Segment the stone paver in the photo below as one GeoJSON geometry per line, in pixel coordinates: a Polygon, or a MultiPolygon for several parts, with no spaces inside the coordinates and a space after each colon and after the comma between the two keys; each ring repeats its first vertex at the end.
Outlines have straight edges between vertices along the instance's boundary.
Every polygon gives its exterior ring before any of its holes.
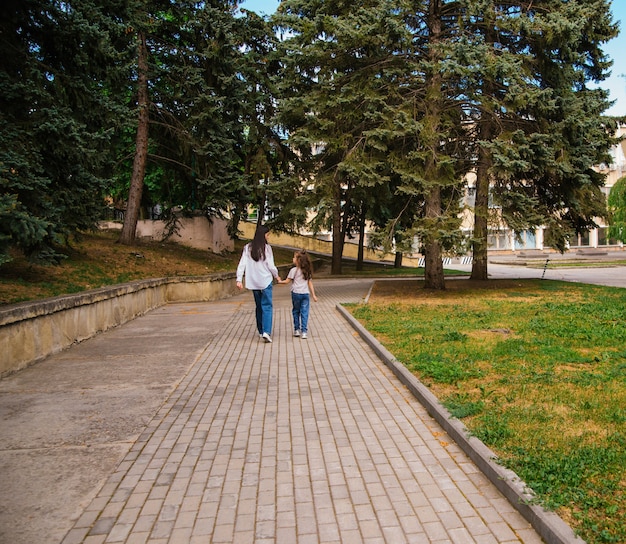
{"type": "MultiPolygon", "coordinates": [[[[248,293],[229,301],[181,306],[180,310],[218,315],[207,332],[208,344],[186,372],[63,539],[63,544],[88,543],[311,543],[539,543],[542,539],[499,493],[335,310],[336,302],[362,302],[371,284],[367,280],[316,280],[319,303],[312,303],[309,340],[291,337],[291,306],[288,287],[275,285],[274,343],[262,343],[255,332],[252,296],[248,293]]],[[[169,306],[162,319],[176,319],[177,306],[169,306]]],[[[159,327],[159,320],[152,319],[151,327],[159,327]]]]}

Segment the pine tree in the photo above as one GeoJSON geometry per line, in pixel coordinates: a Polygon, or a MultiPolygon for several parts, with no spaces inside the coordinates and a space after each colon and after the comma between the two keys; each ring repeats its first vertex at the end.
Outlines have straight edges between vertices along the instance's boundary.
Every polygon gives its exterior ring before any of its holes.
{"type": "MultiPolygon", "coordinates": [[[[279,139],[268,127],[272,99],[269,83],[272,40],[268,24],[253,13],[237,18],[235,4],[228,0],[202,4],[179,0],[174,3],[146,3],[143,12],[135,13],[137,30],[146,33],[148,108],[133,103],[139,114],[149,112],[148,120],[138,117],[138,127],[149,127],[149,137],[138,138],[135,144],[135,158],[142,157],[145,148],[146,172],[158,172],[160,179],[151,184],[149,197],[142,196],[141,169],[133,179],[129,192],[129,209],[122,234],[123,242],[132,243],[140,204],[146,200],[157,201],[169,208],[181,206],[184,214],[209,216],[232,212],[235,225],[250,201],[254,201],[255,163],[262,156],[261,149],[266,149],[265,166],[272,160],[272,143],[279,139]]],[[[121,171],[120,179],[127,178],[127,171],[121,171]]]]}
{"type": "Polygon", "coordinates": [[[425,288],[445,289],[442,256],[443,251],[458,246],[460,231],[460,215],[459,204],[463,179],[468,167],[467,126],[464,122],[462,87],[463,79],[457,67],[460,62],[459,55],[464,49],[458,45],[462,36],[458,31],[459,4],[455,2],[442,2],[435,0],[413,3],[406,17],[412,33],[411,48],[407,50],[407,71],[401,88],[406,95],[398,110],[403,116],[408,132],[402,139],[406,142],[392,155],[403,176],[403,187],[407,194],[422,194],[424,198],[424,215],[415,221],[413,231],[419,238],[425,257],[425,288]]]}
{"type": "Polygon", "coordinates": [[[305,189],[300,200],[302,207],[315,210],[315,218],[311,226],[314,230],[333,229],[332,273],[341,274],[341,261],[345,236],[355,214],[359,214],[360,204],[352,201],[355,187],[360,184],[375,187],[385,180],[376,164],[381,159],[364,146],[364,133],[380,123],[380,109],[383,103],[378,87],[382,84],[381,73],[391,54],[385,44],[389,39],[389,34],[396,25],[389,3],[368,1],[349,4],[287,1],[282,3],[274,22],[281,30],[289,35],[280,45],[283,67],[279,123],[287,130],[290,143],[299,156],[300,182],[305,189]]]}
{"type": "MultiPolygon", "coordinates": [[[[460,222],[458,205],[464,170],[468,164],[463,142],[467,139],[462,121],[463,111],[458,92],[459,82],[456,73],[448,69],[458,35],[455,31],[458,4],[426,1],[413,3],[361,2],[353,4],[306,2],[286,2],[282,4],[283,15],[278,19],[291,35],[284,43],[286,98],[282,104],[282,120],[290,134],[290,140],[311,168],[305,182],[311,184],[309,205],[315,206],[317,220],[326,225],[332,221],[333,239],[333,273],[339,273],[342,246],[352,209],[358,215],[369,200],[362,191],[370,191],[373,196],[385,193],[380,188],[395,179],[394,196],[402,205],[388,207],[402,210],[406,217],[393,219],[394,228],[404,224],[403,236],[408,242],[417,235],[426,255],[426,287],[440,289],[444,287],[442,252],[453,249],[458,243],[460,222]]],[[[389,239],[397,236],[390,230],[389,239]]]]}
{"type": "Polygon", "coordinates": [[[609,105],[606,91],[587,89],[588,81],[602,81],[610,64],[600,49],[601,44],[615,35],[606,1],[581,2],[525,1],[504,3],[490,0],[467,0],[465,29],[479,55],[474,58],[478,85],[467,87],[476,127],[478,150],[472,279],[487,279],[487,241],[490,193],[501,212],[494,219],[518,232],[543,225],[548,227],[546,242],[563,251],[571,232],[593,227],[593,218],[605,213],[600,187],[604,178],[592,169],[592,165],[607,161],[607,153],[613,142],[614,123],[601,116],[609,105]]]}
{"type": "Polygon", "coordinates": [[[111,164],[107,148],[121,109],[115,95],[106,91],[114,85],[119,74],[114,68],[118,53],[114,45],[124,32],[115,15],[119,7],[115,1],[85,0],[80,2],[43,0],[22,1],[6,0],[0,8],[0,52],[2,56],[0,75],[0,263],[10,260],[10,249],[16,248],[35,260],[54,262],[61,258],[58,244],[67,243],[72,234],[93,227],[100,214],[111,164]]]}

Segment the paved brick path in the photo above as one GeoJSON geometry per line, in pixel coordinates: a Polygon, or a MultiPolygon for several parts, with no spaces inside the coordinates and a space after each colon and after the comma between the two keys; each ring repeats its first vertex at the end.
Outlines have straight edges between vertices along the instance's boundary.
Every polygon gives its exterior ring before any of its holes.
{"type": "Polygon", "coordinates": [[[207,346],[183,377],[64,539],[63,544],[86,543],[292,543],[541,543],[539,536],[450,439],[334,309],[337,302],[363,301],[371,284],[366,280],[316,280],[319,302],[312,304],[308,341],[291,337],[291,305],[287,286],[274,286],[275,315],[273,344],[262,343],[255,332],[252,296],[248,293],[223,302],[167,306],[135,321],[147,332],[185,315],[201,314],[207,323],[207,346]]]}

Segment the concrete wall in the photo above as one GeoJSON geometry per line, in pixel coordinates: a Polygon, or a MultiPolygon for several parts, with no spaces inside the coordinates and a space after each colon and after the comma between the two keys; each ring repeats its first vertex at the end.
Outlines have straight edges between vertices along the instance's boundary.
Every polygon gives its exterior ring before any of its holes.
{"type": "Polygon", "coordinates": [[[153,279],[132,282],[71,295],[60,296],[40,301],[20,303],[0,308],[0,377],[5,376],[110,328],[120,325],[167,303],[210,301],[229,297],[237,293],[235,273],[229,272],[207,276],[153,279]]]}
{"type": "MultiPolygon", "coordinates": [[[[180,217],[177,231],[168,240],[202,250],[207,250],[217,253],[234,250],[234,242],[227,233],[227,221],[219,218],[194,217],[190,218],[180,217]]],[[[165,221],[155,220],[141,220],[137,222],[136,236],[161,240],[166,236],[165,221]]]]}
{"type": "MultiPolygon", "coordinates": [[[[332,255],[332,241],[322,240],[316,238],[312,236],[294,235],[279,232],[275,231],[271,231],[269,241],[271,245],[288,247],[292,247],[296,249],[305,249],[310,252],[328,255],[332,255]]],[[[394,263],[395,255],[391,254],[383,255],[379,252],[372,251],[366,247],[364,250],[364,260],[394,263]]],[[[242,238],[247,239],[253,239],[257,224],[249,222],[241,222],[238,226],[242,238]]],[[[344,245],[343,256],[345,258],[358,259],[358,244],[346,241],[344,245]]],[[[403,261],[403,266],[418,266],[418,258],[410,258],[405,255],[403,261]]]]}

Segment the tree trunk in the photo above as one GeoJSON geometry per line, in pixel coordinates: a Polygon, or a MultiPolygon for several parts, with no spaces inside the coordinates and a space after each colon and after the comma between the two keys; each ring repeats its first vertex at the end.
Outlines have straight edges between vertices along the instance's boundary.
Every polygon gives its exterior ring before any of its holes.
{"type": "MultiPolygon", "coordinates": [[[[484,281],[488,279],[488,234],[489,202],[491,154],[484,146],[480,146],[478,158],[474,212],[474,226],[472,246],[473,258],[470,279],[484,281]]],[[[479,140],[484,141],[492,141],[495,131],[489,113],[484,112],[479,129],[479,140]]],[[[489,12],[485,12],[486,23],[486,38],[489,43],[494,44],[497,37],[489,12]]],[[[495,90],[492,81],[486,80],[483,85],[485,96],[491,96],[495,90]]]]}
{"type": "Polygon", "coordinates": [[[343,237],[341,209],[341,187],[339,181],[335,180],[334,210],[333,214],[332,233],[333,238],[332,247],[331,273],[334,275],[342,275],[342,269],[343,237]]]}
{"type": "MultiPolygon", "coordinates": [[[[472,245],[473,257],[472,268],[470,279],[484,281],[488,279],[488,225],[490,180],[489,171],[491,164],[491,158],[488,151],[481,145],[479,152],[477,169],[475,201],[474,208],[474,227],[472,245]]],[[[480,128],[480,139],[484,141],[491,141],[492,132],[489,120],[484,120],[480,128]]]]}
{"type": "Polygon", "coordinates": [[[365,209],[365,205],[362,205],[361,210],[359,221],[359,232],[358,253],[356,267],[356,271],[362,271],[364,263],[364,250],[365,228],[366,216],[365,209]]]}
{"type": "MultiPolygon", "coordinates": [[[[427,93],[429,99],[426,103],[426,112],[424,125],[432,127],[430,133],[431,141],[424,144],[431,149],[431,155],[428,159],[425,168],[425,179],[432,183],[425,200],[425,219],[429,227],[429,233],[423,243],[425,260],[425,289],[445,290],[445,284],[442,257],[442,249],[438,232],[438,223],[442,215],[441,185],[439,179],[441,174],[438,170],[437,163],[437,155],[439,147],[439,128],[441,123],[442,103],[442,76],[436,69],[442,60],[436,46],[429,51],[429,58],[433,68],[427,93]]],[[[430,0],[428,22],[431,29],[431,41],[434,45],[442,39],[441,3],[437,0],[430,0]]]]}
{"type": "Polygon", "coordinates": [[[473,259],[470,279],[475,280],[488,280],[488,218],[489,178],[483,156],[487,152],[481,148],[479,155],[480,157],[477,171],[475,201],[474,210],[474,225],[472,246],[473,254],[473,259]]]}
{"type": "Polygon", "coordinates": [[[394,261],[394,268],[400,268],[402,267],[403,257],[403,253],[399,251],[396,251],[394,261]]]}
{"type": "MultiPolygon", "coordinates": [[[[445,290],[445,281],[443,268],[441,244],[437,237],[432,234],[424,245],[425,265],[425,283],[424,287],[427,289],[445,290]]],[[[441,195],[439,187],[433,187],[426,199],[426,218],[436,221],[441,213],[441,195]]]]}
{"type": "Polygon", "coordinates": [[[124,221],[119,240],[121,244],[134,245],[137,224],[141,202],[147,161],[148,145],[149,106],[148,101],[148,56],[145,33],[139,30],[138,35],[138,124],[136,138],[136,147],[127,205],[124,221]]]}

